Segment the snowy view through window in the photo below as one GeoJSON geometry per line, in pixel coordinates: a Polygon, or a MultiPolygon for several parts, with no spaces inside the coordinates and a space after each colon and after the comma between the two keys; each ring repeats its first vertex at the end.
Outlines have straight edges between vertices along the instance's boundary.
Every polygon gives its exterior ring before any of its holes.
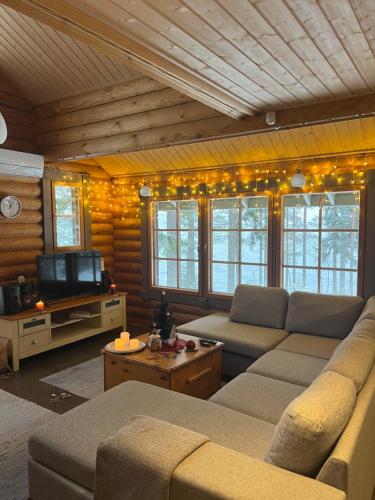
{"type": "Polygon", "coordinates": [[[178,201],[164,201],[152,203],[153,223],[153,284],[160,287],[175,288],[197,291],[199,276],[198,253],[198,200],[180,200],[178,201]]]}
{"type": "Polygon", "coordinates": [[[210,290],[217,293],[232,294],[238,283],[267,286],[268,234],[268,197],[247,197],[237,198],[222,198],[210,200],[210,221],[211,225],[210,238],[210,290]]]}
{"type": "Polygon", "coordinates": [[[61,248],[68,247],[80,247],[80,191],[79,187],[75,186],[64,185],[56,184],[54,187],[54,193],[55,205],[54,209],[55,213],[55,222],[56,246],[61,248]]]}
{"type": "Polygon", "coordinates": [[[290,292],[295,290],[343,295],[357,295],[357,287],[358,255],[359,235],[359,192],[347,192],[333,193],[323,194],[311,194],[289,195],[283,196],[283,270],[282,285],[290,292]]]}

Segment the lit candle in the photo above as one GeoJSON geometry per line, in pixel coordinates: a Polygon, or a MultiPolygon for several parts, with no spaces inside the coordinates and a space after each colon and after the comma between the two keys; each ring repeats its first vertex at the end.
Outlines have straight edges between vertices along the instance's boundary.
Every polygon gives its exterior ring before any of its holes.
{"type": "Polygon", "coordinates": [[[121,338],[124,342],[127,347],[129,344],[130,336],[129,332],[121,332],[121,338]]]}
{"type": "Polygon", "coordinates": [[[43,312],[45,308],[44,302],[41,300],[39,300],[36,304],[36,310],[39,312],[43,312]]]}
{"type": "Polygon", "coordinates": [[[118,338],[114,340],[115,344],[115,351],[121,351],[125,350],[125,343],[123,339],[119,338],[118,338]]]}
{"type": "Polygon", "coordinates": [[[129,344],[129,349],[135,349],[139,348],[140,343],[138,339],[130,339],[129,344]]]}
{"type": "Polygon", "coordinates": [[[110,293],[113,294],[116,292],[117,288],[115,283],[112,283],[110,286],[110,293]]]}

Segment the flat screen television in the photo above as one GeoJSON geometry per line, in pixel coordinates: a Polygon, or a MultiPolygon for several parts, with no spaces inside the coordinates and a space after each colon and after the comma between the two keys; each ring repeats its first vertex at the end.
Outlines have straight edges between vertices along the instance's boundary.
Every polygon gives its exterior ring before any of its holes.
{"type": "Polygon", "coordinates": [[[101,256],[99,251],[80,251],[78,252],[70,252],[41,255],[37,257],[38,285],[39,296],[44,299],[56,299],[88,294],[98,292],[101,284],[101,256]]]}

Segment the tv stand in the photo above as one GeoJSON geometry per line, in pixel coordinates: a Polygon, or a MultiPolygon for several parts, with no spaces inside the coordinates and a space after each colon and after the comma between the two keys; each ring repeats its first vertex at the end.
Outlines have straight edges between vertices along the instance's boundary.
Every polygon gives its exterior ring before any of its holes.
{"type": "Polygon", "coordinates": [[[126,293],[119,292],[114,294],[105,293],[59,300],[49,304],[44,311],[39,313],[34,310],[26,310],[13,315],[0,316],[0,336],[10,340],[10,347],[9,356],[11,357],[13,370],[18,372],[20,360],[31,356],[117,328],[126,329],[126,293]]]}

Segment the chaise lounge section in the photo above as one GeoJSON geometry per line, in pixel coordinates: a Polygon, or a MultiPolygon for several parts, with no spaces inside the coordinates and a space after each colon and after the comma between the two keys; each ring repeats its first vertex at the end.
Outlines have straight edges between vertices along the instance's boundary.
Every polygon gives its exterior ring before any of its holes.
{"type": "MultiPolygon", "coordinates": [[[[220,498],[253,499],[371,500],[374,487],[375,439],[373,428],[375,416],[375,297],[370,298],[363,309],[363,299],[300,294],[288,297],[284,326],[295,325],[297,333],[292,333],[280,326],[275,330],[284,330],[283,338],[207,401],[201,400],[138,382],[126,382],[48,423],[30,437],[30,497],[34,500],[47,500],[49,493],[54,490],[54,498],[109,500],[130,498],[183,500],[195,498],[210,500],[220,498]],[[304,315],[307,322],[297,322],[298,317],[304,315]],[[304,309],[309,307],[313,308],[308,315],[304,309]],[[330,324],[332,314],[337,318],[330,324]]],[[[251,299],[255,292],[252,287],[246,291],[251,299]]],[[[278,301],[284,304],[285,290],[278,301]]]]}

